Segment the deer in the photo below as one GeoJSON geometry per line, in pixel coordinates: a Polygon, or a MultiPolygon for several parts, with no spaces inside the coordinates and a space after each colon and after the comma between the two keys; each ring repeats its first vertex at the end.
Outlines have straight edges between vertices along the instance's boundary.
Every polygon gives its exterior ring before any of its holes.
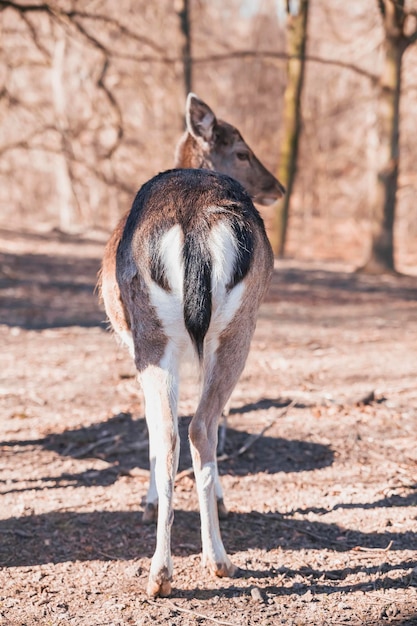
{"type": "Polygon", "coordinates": [[[211,108],[191,92],[186,101],[186,129],[177,146],[174,169],[160,173],[140,187],[129,213],[123,217],[108,241],[103,257],[99,285],[106,313],[113,329],[134,359],[145,402],[145,415],[149,436],[150,480],[142,522],[157,522],[156,547],[151,561],[147,590],[149,597],[168,596],[171,592],[173,569],[171,553],[171,528],[173,521],[173,492],[179,457],[178,406],[181,361],[190,357],[198,364],[200,387],[197,407],[190,423],[188,433],[200,511],[203,567],[216,576],[233,577],[243,573],[227,556],[221,537],[219,519],[227,514],[219,478],[216,453],[219,418],[243,370],[247,358],[260,304],[270,281],[273,269],[273,255],[262,218],[252,202],[268,205],[284,195],[285,188],[262,164],[234,126],[217,118],[211,108]]]}

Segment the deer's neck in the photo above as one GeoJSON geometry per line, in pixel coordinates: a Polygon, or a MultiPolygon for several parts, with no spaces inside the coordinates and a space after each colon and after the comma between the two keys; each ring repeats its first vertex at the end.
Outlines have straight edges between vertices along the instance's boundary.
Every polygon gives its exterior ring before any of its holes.
{"type": "Polygon", "coordinates": [[[196,169],[198,168],[213,169],[213,167],[209,159],[208,159],[199,143],[193,136],[186,132],[181,138],[177,146],[175,157],[175,168],[189,168],[196,169]]]}

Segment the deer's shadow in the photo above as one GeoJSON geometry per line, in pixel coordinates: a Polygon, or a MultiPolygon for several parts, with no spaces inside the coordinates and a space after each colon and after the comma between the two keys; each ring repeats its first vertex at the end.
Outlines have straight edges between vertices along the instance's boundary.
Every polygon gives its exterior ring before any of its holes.
{"type": "MultiPolygon", "coordinates": [[[[53,433],[42,439],[36,440],[25,440],[2,442],[3,446],[21,448],[27,446],[38,446],[44,449],[53,451],[65,457],[72,457],[76,459],[99,458],[107,462],[107,467],[101,470],[85,470],[78,473],[65,473],[54,477],[48,476],[44,478],[45,486],[39,486],[39,479],[32,481],[38,485],[27,486],[31,489],[100,485],[104,486],[113,484],[121,474],[125,474],[134,468],[149,469],[148,446],[148,433],[144,418],[133,419],[131,413],[121,413],[104,422],[59,433],[53,433]]],[[[219,462],[219,474],[230,474],[241,476],[264,472],[269,473],[310,471],[331,465],[335,455],[328,445],[298,440],[291,440],[263,435],[252,443],[246,452],[237,454],[252,435],[246,431],[227,428],[225,450],[226,460],[219,462]]],[[[180,440],[180,453],[179,472],[192,466],[188,437],[188,428],[191,417],[182,417],[179,422],[180,440]]],[[[261,400],[258,408],[266,408],[284,406],[279,401],[261,400]]],[[[248,410],[253,410],[256,405],[248,405],[248,410]]],[[[239,412],[245,413],[245,406],[239,412]]],[[[14,490],[12,483],[9,492],[14,490]]]]}
{"type": "MultiPolygon", "coordinates": [[[[53,511],[37,515],[33,514],[0,520],[0,531],[2,538],[0,549],[0,566],[27,566],[68,561],[111,560],[133,560],[152,556],[156,539],[156,525],[142,525],[140,511],[100,511],[91,512],[53,511]]],[[[221,525],[223,538],[230,554],[252,549],[261,549],[267,552],[281,548],[288,550],[331,550],[342,553],[359,547],[369,550],[378,550],[383,555],[389,545],[391,551],[417,550],[417,533],[412,531],[394,531],[366,532],[356,529],[351,529],[332,523],[287,518],[278,512],[262,514],[255,511],[244,513],[232,513],[221,525]]],[[[198,511],[176,510],[172,543],[174,555],[183,557],[201,553],[200,521],[198,511]]],[[[349,572],[364,571],[365,564],[350,567],[346,570],[334,570],[328,578],[334,580],[343,580],[349,572]]],[[[324,570],[316,571],[308,567],[308,575],[319,579],[324,570]]],[[[287,568],[282,568],[283,573],[290,577],[296,573],[287,568]]],[[[262,571],[255,572],[249,568],[249,575],[261,577],[262,571]]],[[[369,566],[369,573],[375,573],[379,566],[369,566]]],[[[416,561],[408,562],[407,567],[416,567],[416,561]]],[[[249,556],[247,567],[252,568],[249,556]]],[[[386,567],[395,569],[396,565],[386,567]]]]}

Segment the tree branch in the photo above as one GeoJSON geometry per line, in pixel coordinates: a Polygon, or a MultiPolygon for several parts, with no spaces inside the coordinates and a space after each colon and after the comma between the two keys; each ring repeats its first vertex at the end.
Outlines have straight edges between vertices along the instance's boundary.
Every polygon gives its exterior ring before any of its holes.
{"type": "Polygon", "coordinates": [[[76,17],[96,21],[94,22],[101,21],[116,26],[122,34],[138,42],[144,44],[160,54],[164,54],[164,49],[148,38],[142,35],[139,35],[135,33],[115,19],[101,14],[93,14],[81,11],[77,11],[73,10],[66,13],[66,15],[70,18],[76,17]]]}
{"type": "MultiPolygon", "coordinates": [[[[107,61],[111,58],[129,59],[136,62],[159,63],[170,65],[175,64],[182,60],[180,57],[169,57],[164,54],[164,50],[148,38],[136,34],[118,21],[101,14],[92,14],[82,11],[66,11],[53,7],[47,3],[39,4],[20,4],[11,0],[0,0],[0,11],[7,8],[11,8],[21,14],[32,12],[43,12],[55,18],[60,18],[70,22],[80,34],[98,49],[107,56],[107,61]],[[103,21],[110,24],[114,24],[123,34],[154,49],[161,56],[155,57],[148,55],[140,56],[117,54],[107,48],[101,41],[91,34],[80,21],[80,18],[103,21]]],[[[286,62],[290,57],[284,52],[266,51],[259,52],[252,50],[239,50],[192,59],[194,64],[200,64],[221,62],[226,60],[244,58],[255,59],[281,59],[286,62]]],[[[379,79],[376,75],[354,64],[334,59],[329,59],[308,55],[305,60],[350,70],[376,83],[379,79]]],[[[377,0],[381,10],[385,10],[384,0],[377,0]]],[[[413,33],[410,39],[410,44],[414,42],[417,33],[413,33]]],[[[110,92],[107,90],[107,98],[110,92]]],[[[99,87],[104,88],[102,83],[99,87]]]]}
{"type": "Polygon", "coordinates": [[[26,13],[22,13],[21,17],[24,22],[29,30],[33,41],[36,47],[47,60],[50,61],[51,56],[49,52],[45,47],[39,40],[39,38],[35,28],[29,17],[26,13]]]}
{"type": "Polygon", "coordinates": [[[43,136],[47,131],[51,131],[58,132],[57,128],[52,125],[47,125],[34,131],[28,135],[24,138],[14,142],[0,146],[0,155],[2,155],[9,151],[17,149],[40,149],[44,150],[49,151],[46,147],[33,146],[32,144],[33,140],[40,136],[43,136]]]}
{"type": "MultiPolygon", "coordinates": [[[[212,62],[217,62],[237,58],[250,58],[281,59],[286,61],[289,59],[298,57],[289,55],[285,52],[265,51],[259,52],[251,50],[239,50],[222,54],[212,55],[193,59],[194,64],[202,64],[212,62]]],[[[312,55],[306,55],[306,61],[347,69],[367,78],[374,83],[378,82],[378,75],[372,73],[354,64],[334,59],[328,59],[312,55]]]]}
{"type": "Polygon", "coordinates": [[[136,34],[126,26],[115,19],[102,14],[89,13],[84,11],[71,10],[67,11],[58,7],[46,3],[38,4],[22,4],[9,0],[0,0],[0,11],[11,8],[22,16],[28,13],[34,12],[39,13],[45,13],[52,17],[63,18],[76,25],[77,29],[88,39],[93,43],[102,49],[104,46],[95,38],[90,35],[87,31],[80,29],[80,24],[77,18],[104,22],[111,25],[116,26],[120,33],[134,40],[151,48],[156,52],[160,54],[164,54],[164,49],[146,36],[136,34]]]}
{"type": "MultiPolygon", "coordinates": [[[[62,155],[62,148],[33,143],[36,139],[43,136],[46,131],[52,131],[59,133],[55,126],[48,126],[37,130],[21,140],[1,146],[0,147],[0,156],[9,151],[17,150],[34,151],[38,151],[51,154],[62,155]]],[[[72,154],[66,154],[66,157],[71,164],[76,164],[82,167],[104,184],[109,187],[116,188],[132,197],[136,193],[137,188],[114,176],[109,177],[95,164],[90,164],[84,160],[80,160],[79,156],[76,157],[72,154]]],[[[74,174],[74,180],[77,178],[74,174]]]]}
{"type": "Polygon", "coordinates": [[[7,8],[11,8],[20,13],[33,12],[46,12],[50,14],[53,14],[52,8],[46,3],[42,4],[28,4],[22,5],[18,3],[13,2],[9,0],[0,0],[0,11],[1,11],[7,8]]]}
{"type": "Polygon", "coordinates": [[[122,112],[120,107],[115,97],[110,89],[109,90],[104,81],[109,65],[109,61],[107,57],[104,62],[101,74],[97,83],[99,87],[103,90],[110,104],[114,111],[117,118],[117,137],[112,147],[107,151],[106,156],[109,159],[118,147],[124,135],[123,120],[122,112]]]}

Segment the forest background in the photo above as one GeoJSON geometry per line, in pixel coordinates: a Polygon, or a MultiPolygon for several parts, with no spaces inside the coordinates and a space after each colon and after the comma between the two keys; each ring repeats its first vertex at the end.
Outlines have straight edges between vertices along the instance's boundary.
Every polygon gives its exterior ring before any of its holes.
{"type": "MultiPolygon", "coordinates": [[[[58,228],[64,231],[110,230],[128,208],[138,187],[157,172],[172,167],[176,143],[184,127],[183,111],[187,92],[191,90],[207,102],[220,117],[236,125],[263,162],[281,178],[288,178],[282,169],[289,129],[288,106],[299,115],[294,184],[290,184],[288,227],[284,253],[293,257],[341,259],[355,268],[365,264],[371,253],[376,220],[392,233],[394,256],[384,266],[413,274],[417,265],[417,176],[415,166],[417,159],[417,59],[416,30],[417,2],[413,0],[354,0],[347,3],[341,0],[217,0],[131,1],[92,0],[20,3],[0,0],[0,226],[33,230],[58,228]],[[384,146],[384,94],[398,90],[399,147],[384,146]],[[387,220],[378,186],[394,162],[394,212],[387,220]],[[399,46],[401,84],[387,87],[389,43],[399,46]],[[299,97],[287,93],[295,61],[305,61],[299,97]],[[295,20],[305,12],[298,49],[291,48],[295,20]]],[[[277,240],[281,208],[262,209],[272,241],[277,240]]],[[[398,134],[398,129],[388,128],[385,133],[398,134]]]]}

